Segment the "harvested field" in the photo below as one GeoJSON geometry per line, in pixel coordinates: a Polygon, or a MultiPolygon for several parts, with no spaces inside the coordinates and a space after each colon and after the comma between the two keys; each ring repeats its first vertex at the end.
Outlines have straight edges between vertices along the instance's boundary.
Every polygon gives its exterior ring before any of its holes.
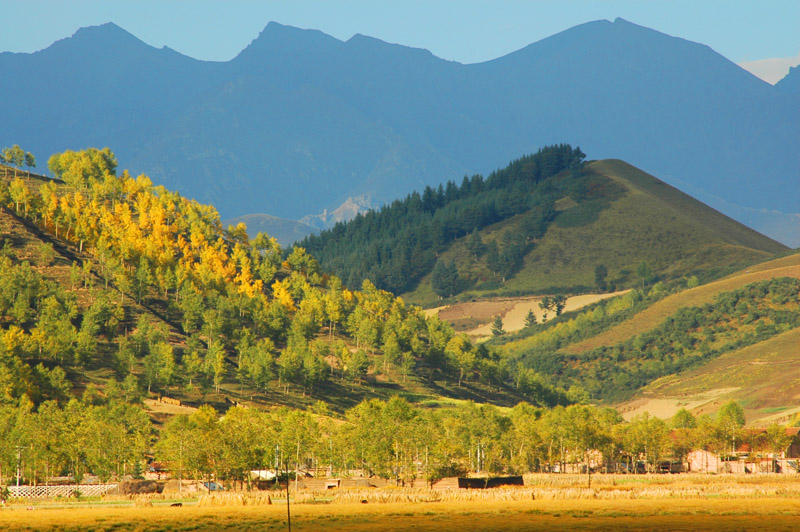
{"type": "Polygon", "coordinates": [[[694,411],[708,404],[720,400],[739,389],[735,388],[719,388],[696,394],[673,397],[663,397],[641,396],[618,406],[617,409],[626,421],[638,415],[646,413],[662,419],[667,419],[673,416],[678,410],[683,409],[694,411]]]}
{"type": "MultiPolygon", "coordinates": [[[[733,498],[708,500],[628,500],[624,501],[584,500],[554,501],[550,500],[496,501],[478,505],[468,502],[421,504],[337,504],[297,505],[292,509],[292,530],[361,531],[520,531],[661,530],[706,531],[710,530],[765,531],[794,530],[800,515],[800,500],[782,498],[777,505],[775,500],[733,498]]],[[[66,509],[6,510],[0,512],[0,526],[10,531],[137,531],[141,532],[170,530],[183,531],[213,531],[287,530],[285,507],[273,505],[264,507],[251,506],[231,507],[103,508],[75,510],[66,509]]]]}
{"type": "MultiPolygon", "coordinates": [[[[481,490],[437,490],[392,488],[302,492],[293,497],[292,530],[361,531],[425,531],[654,530],[756,530],[773,531],[794,530],[800,516],[800,486],[796,478],[777,475],[730,476],[726,475],[594,475],[590,490],[583,475],[525,475],[525,488],[481,490]]],[[[30,503],[18,504],[0,511],[0,528],[12,531],[154,531],[161,530],[212,531],[286,530],[286,508],[282,493],[275,493],[271,505],[264,493],[226,495],[215,502],[207,496],[201,506],[195,500],[184,500],[182,507],[169,507],[170,501],[154,495],[152,507],[137,499],[137,508],[110,507],[114,500],[99,502],[93,507],[49,508],[45,505],[29,511],[30,503]]],[[[118,499],[129,504],[131,499],[118,499]]]]}
{"type": "Polygon", "coordinates": [[[183,414],[187,415],[192,413],[198,409],[184,405],[179,405],[163,402],[153,399],[145,399],[144,404],[147,409],[155,414],[165,414],[174,415],[183,414]]]}

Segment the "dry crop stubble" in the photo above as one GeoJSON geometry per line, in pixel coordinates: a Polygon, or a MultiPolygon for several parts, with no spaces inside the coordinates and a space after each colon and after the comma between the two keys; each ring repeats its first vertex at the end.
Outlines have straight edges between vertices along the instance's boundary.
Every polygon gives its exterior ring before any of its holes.
{"type": "MultiPolygon", "coordinates": [[[[729,498],[604,500],[600,499],[550,500],[460,502],[360,504],[347,503],[307,505],[299,504],[293,507],[292,530],[361,531],[450,531],[629,530],[762,530],[769,531],[796,530],[800,523],[800,498],[729,498]]],[[[259,506],[117,508],[6,510],[0,512],[0,528],[5,530],[70,531],[131,531],[150,532],[170,530],[183,531],[213,531],[285,530],[285,507],[277,505],[259,506]]]]}

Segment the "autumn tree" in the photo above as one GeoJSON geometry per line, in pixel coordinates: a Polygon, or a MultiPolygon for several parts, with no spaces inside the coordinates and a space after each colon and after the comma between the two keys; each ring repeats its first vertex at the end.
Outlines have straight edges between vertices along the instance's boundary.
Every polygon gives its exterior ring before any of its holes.
{"type": "Polygon", "coordinates": [[[100,150],[92,148],[76,152],[71,150],[52,155],[48,161],[48,167],[55,177],[62,179],[68,184],[79,189],[84,189],[90,184],[101,179],[107,174],[112,176],[116,174],[117,162],[115,155],[107,147],[100,150]]]}

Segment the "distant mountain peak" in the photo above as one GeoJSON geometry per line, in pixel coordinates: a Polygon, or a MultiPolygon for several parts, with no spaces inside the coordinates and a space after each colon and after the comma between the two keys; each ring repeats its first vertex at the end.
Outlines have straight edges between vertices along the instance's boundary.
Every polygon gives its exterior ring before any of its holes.
{"type": "Polygon", "coordinates": [[[324,52],[335,48],[342,44],[341,41],[318,30],[299,28],[270,21],[260,33],[235,59],[262,56],[266,54],[281,54],[285,55],[315,53],[324,52]]]}
{"type": "Polygon", "coordinates": [[[145,43],[121,27],[112,22],[108,22],[100,25],[94,26],[81,27],[72,35],[71,39],[77,42],[88,39],[95,43],[99,42],[108,43],[123,41],[133,42],[143,44],[145,43]]]}
{"type": "Polygon", "coordinates": [[[409,55],[418,57],[435,58],[440,61],[445,61],[433,55],[428,49],[407,46],[385,41],[377,38],[357,33],[345,42],[346,46],[352,49],[371,51],[380,51],[384,53],[409,55]]]}
{"type": "Polygon", "coordinates": [[[793,67],[790,67],[789,72],[780,80],[776,83],[775,87],[779,90],[787,92],[800,94],[800,66],[793,67]]]}
{"type": "Polygon", "coordinates": [[[112,22],[108,22],[97,26],[80,27],[72,36],[57,41],[41,52],[49,54],[59,54],[76,55],[82,57],[112,57],[121,53],[136,54],[146,50],[155,50],[157,49],[145,43],[129,32],[112,22]]]}

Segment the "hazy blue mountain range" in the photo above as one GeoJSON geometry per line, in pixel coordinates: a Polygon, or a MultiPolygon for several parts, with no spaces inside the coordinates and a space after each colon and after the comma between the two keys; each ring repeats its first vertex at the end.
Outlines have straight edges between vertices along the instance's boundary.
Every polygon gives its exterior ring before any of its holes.
{"type": "Polygon", "coordinates": [[[774,86],[779,89],[788,92],[792,92],[796,94],[800,94],[800,67],[796,66],[794,67],[790,67],[789,73],[774,86]]]}
{"type": "Polygon", "coordinates": [[[591,159],[619,157],[682,189],[739,220],[794,247],[800,245],[800,183],[800,94],[787,79],[773,88],[705,46],[669,36],[619,19],[582,24],[493,61],[468,65],[442,60],[423,50],[390,44],[359,34],[344,42],[316,31],[271,24],[237,57],[227,62],[200,62],[167,48],[154,49],[113,24],[83,29],[35,54],[0,53],[0,97],[5,101],[0,146],[18,143],[38,156],[41,168],[51,152],[95,146],[111,146],[120,163],[200,201],[214,203],[226,219],[256,212],[294,219],[335,209],[349,198],[368,196],[377,204],[465,174],[486,173],[542,145],[564,142],[580,146],[591,159]]]}
{"type": "Polygon", "coordinates": [[[274,237],[282,246],[288,246],[316,232],[319,228],[310,226],[298,221],[276,217],[268,214],[258,213],[244,215],[230,219],[222,220],[223,226],[236,225],[242,222],[246,224],[250,236],[254,237],[257,233],[262,232],[266,233],[274,237]]]}

